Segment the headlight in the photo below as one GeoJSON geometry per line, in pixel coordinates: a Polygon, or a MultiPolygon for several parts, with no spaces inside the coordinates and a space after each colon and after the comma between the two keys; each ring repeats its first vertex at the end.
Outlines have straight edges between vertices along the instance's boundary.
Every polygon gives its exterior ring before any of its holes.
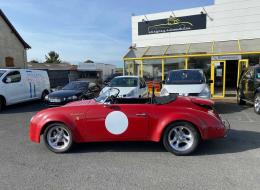
{"type": "Polygon", "coordinates": [[[201,92],[199,95],[200,98],[210,99],[211,95],[210,96],[210,91],[208,87],[205,87],[201,92]]]}
{"type": "Polygon", "coordinates": [[[125,96],[130,97],[134,97],[135,95],[135,89],[132,90],[125,96]]]}
{"type": "Polygon", "coordinates": [[[77,100],[79,98],[76,96],[70,96],[72,97],[68,97],[67,100],[77,100]]]}
{"type": "Polygon", "coordinates": [[[169,92],[164,88],[163,88],[160,93],[160,96],[168,96],[169,94],[169,92]]]}

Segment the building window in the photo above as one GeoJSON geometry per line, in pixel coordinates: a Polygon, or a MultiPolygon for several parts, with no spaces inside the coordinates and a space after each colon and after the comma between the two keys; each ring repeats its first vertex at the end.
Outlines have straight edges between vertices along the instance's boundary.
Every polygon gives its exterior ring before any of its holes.
{"type": "Polygon", "coordinates": [[[164,79],[168,79],[167,78],[169,71],[174,70],[184,69],[185,67],[185,58],[173,58],[171,59],[165,59],[164,72],[164,79]]]}
{"type": "Polygon", "coordinates": [[[147,81],[159,81],[157,82],[161,81],[162,77],[162,63],[161,59],[156,59],[158,60],[144,60],[143,65],[143,78],[147,81]]]}
{"type": "Polygon", "coordinates": [[[211,72],[210,74],[211,62],[211,57],[199,57],[195,58],[190,58],[188,62],[188,68],[191,69],[202,69],[204,72],[207,79],[207,80],[210,79],[211,75],[210,77],[211,72]]]}
{"type": "Polygon", "coordinates": [[[6,67],[14,67],[14,58],[12,57],[6,57],[5,60],[6,67]]]}

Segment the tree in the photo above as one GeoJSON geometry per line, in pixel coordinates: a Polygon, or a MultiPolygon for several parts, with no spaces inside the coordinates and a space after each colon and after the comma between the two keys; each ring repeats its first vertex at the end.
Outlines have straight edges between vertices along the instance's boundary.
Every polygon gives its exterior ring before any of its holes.
{"type": "Polygon", "coordinates": [[[89,60],[87,60],[83,63],[94,63],[94,61],[88,59],[89,60]]]}
{"type": "Polygon", "coordinates": [[[30,63],[39,63],[39,61],[33,59],[33,60],[30,61],[30,63]]]}
{"type": "Polygon", "coordinates": [[[44,62],[49,63],[61,63],[61,60],[59,58],[59,54],[54,51],[50,51],[47,56],[46,54],[45,57],[46,61],[44,62]]]}

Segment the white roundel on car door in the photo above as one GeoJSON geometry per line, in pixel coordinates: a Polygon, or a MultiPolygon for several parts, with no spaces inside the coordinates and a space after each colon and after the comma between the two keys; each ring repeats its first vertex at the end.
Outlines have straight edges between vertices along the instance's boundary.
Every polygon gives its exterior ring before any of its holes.
{"type": "Polygon", "coordinates": [[[115,135],[119,135],[123,133],[127,130],[128,126],[128,119],[126,115],[123,112],[119,111],[113,111],[108,114],[105,120],[105,126],[107,130],[111,133],[115,135]]]}

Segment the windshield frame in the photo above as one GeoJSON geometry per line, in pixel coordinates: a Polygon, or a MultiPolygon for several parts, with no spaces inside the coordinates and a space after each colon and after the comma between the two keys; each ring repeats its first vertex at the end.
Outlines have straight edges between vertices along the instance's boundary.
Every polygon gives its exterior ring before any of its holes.
{"type": "Polygon", "coordinates": [[[81,82],[77,81],[73,81],[69,83],[64,86],[61,90],[79,90],[83,91],[88,90],[89,86],[89,82],[81,82]],[[84,89],[77,88],[80,86],[83,87],[83,86],[80,85],[85,84],[87,85],[85,87],[84,85],[84,89]],[[70,86],[74,88],[69,88],[70,86]]]}
{"type": "Polygon", "coordinates": [[[6,72],[6,70],[0,70],[0,79],[6,72]]]}
{"type": "Polygon", "coordinates": [[[98,97],[94,98],[95,101],[101,104],[109,104],[112,103],[107,100],[111,100],[112,95],[114,98],[117,98],[120,92],[121,91],[117,88],[109,88],[109,89],[105,91],[106,92],[100,94],[98,97]],[[113,90],[114,90],[118,91],[114,94],[111,94],[112,89],[113,90]]]}
{"type": "Polygon", "coordinates": [[[173,70],[168,72],[168,76],[165,82],[165,84],[170,85],[187,85],[198,84],[202,84],[206,83],[206,80],[204,72],[202,70],[198,70],[194,69],[196,70],[173,70]],[[185,79],[185,78],[177,80],[171,77],[176,75],[177,72],[179,75],[187,73],[190,73],[185,75],[190,75],[190,76],[185,79]],[[191,75],[191,72],[195,72],[200,73],[201,77],[200,75],[201,79],[200,80],[190,79],[189,78],[191,75]]]}

